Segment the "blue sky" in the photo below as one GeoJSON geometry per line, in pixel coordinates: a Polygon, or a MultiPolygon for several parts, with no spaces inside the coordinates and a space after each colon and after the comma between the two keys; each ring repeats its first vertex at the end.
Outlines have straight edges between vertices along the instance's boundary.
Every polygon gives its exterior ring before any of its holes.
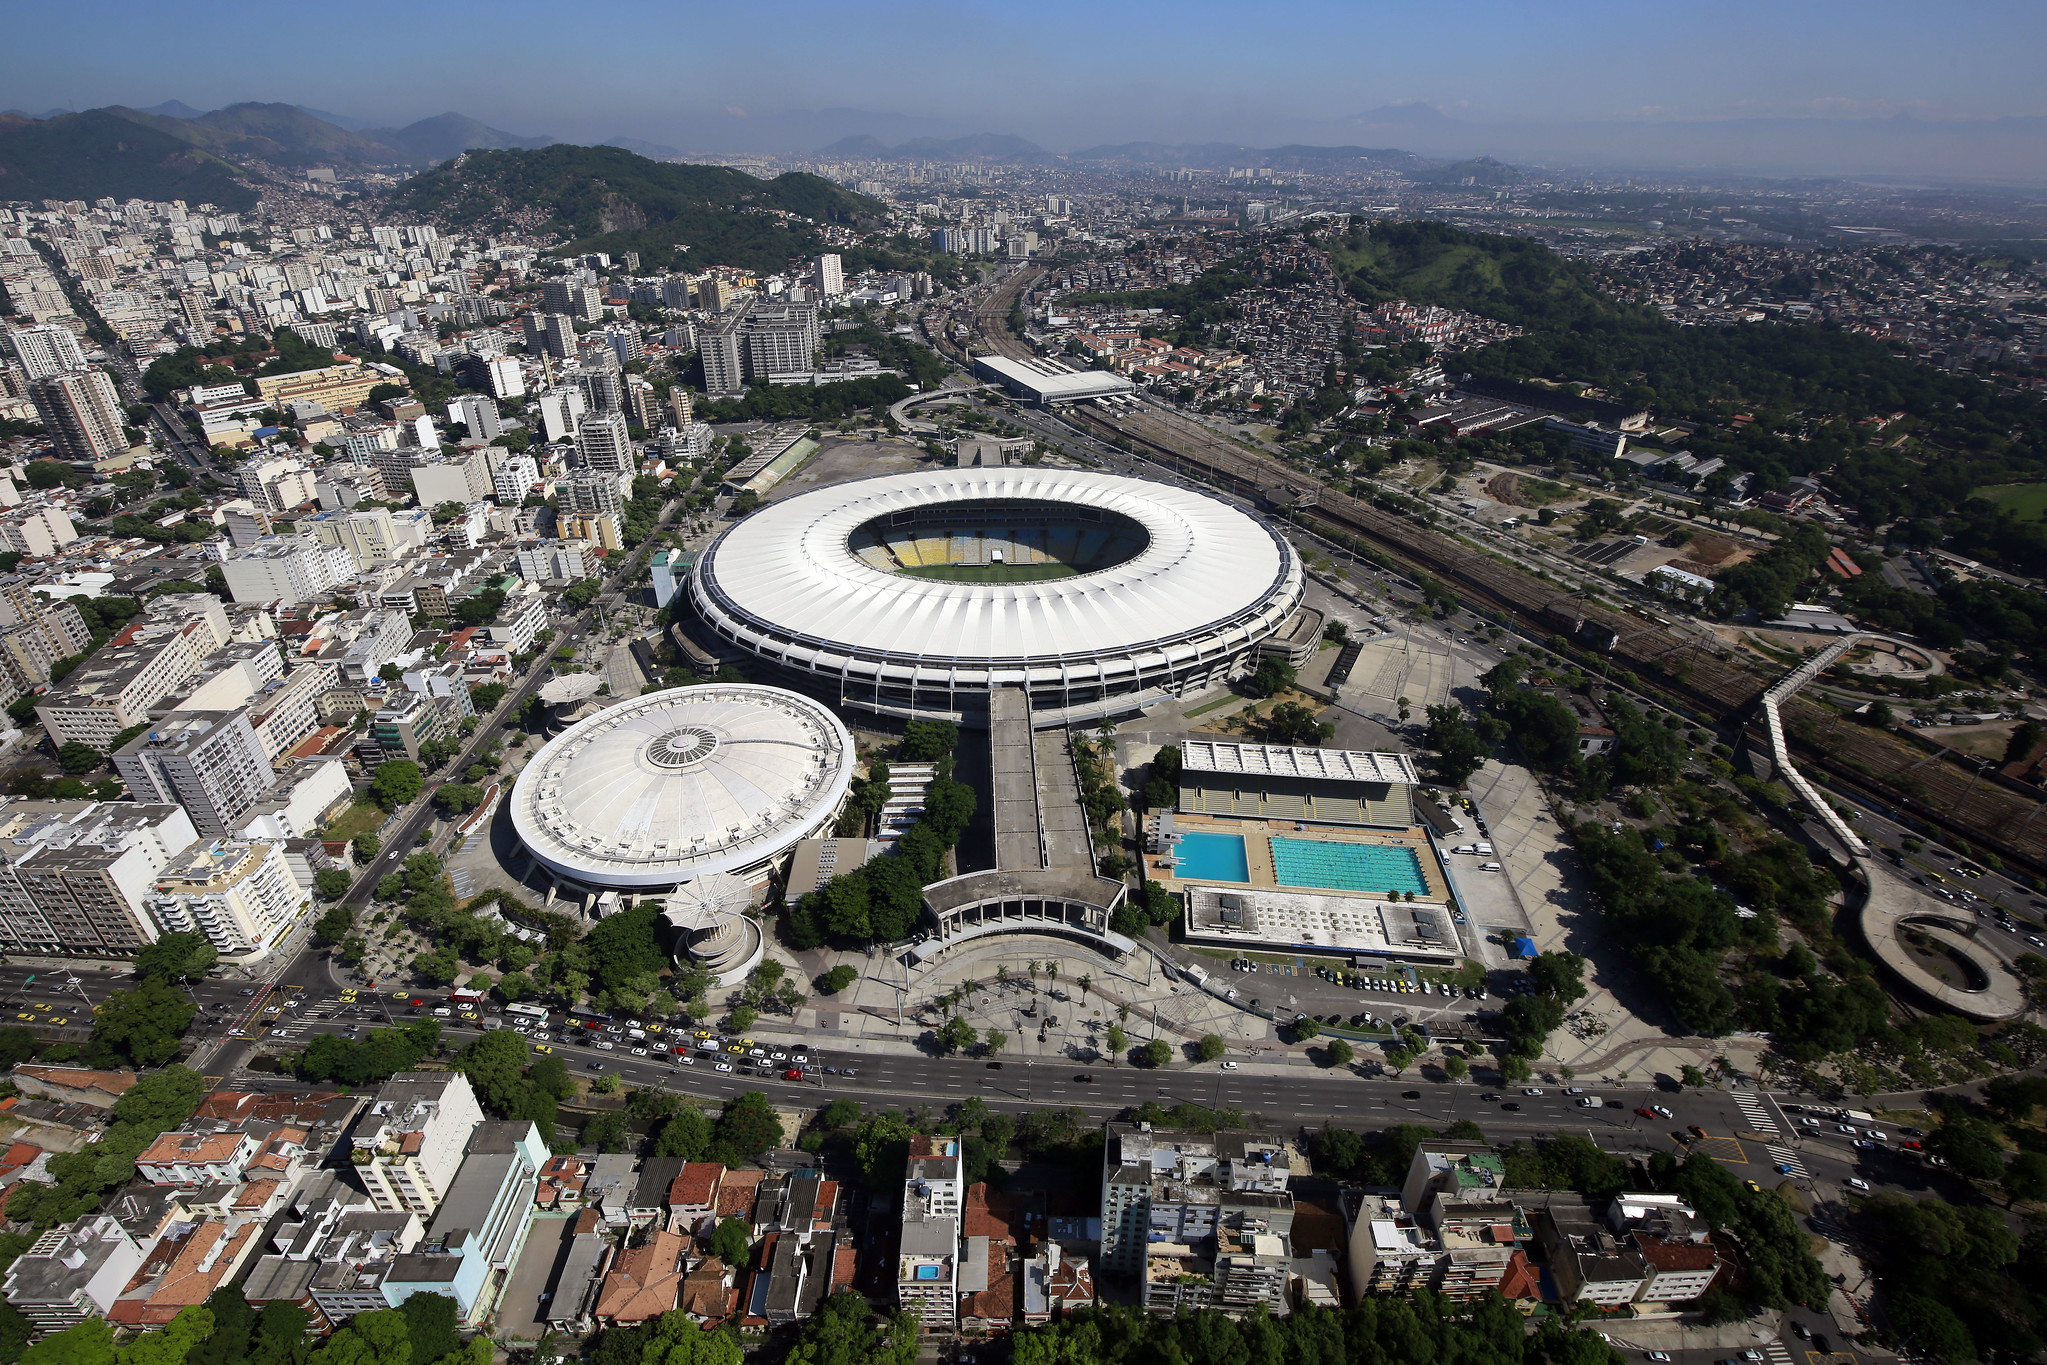
{"type": "Polygon", "coordinates": [[[1990,117],[2047,114],[2047,95],[2034,73],[2047,31],[2047,6],[2036,3],[1605,3],[1601,0],[1252,6],[1210,0],[1004,3],[674,3],[407,5],[80,3],[32,6],[16,2],[0,62],[0,104],[30,110],[181,99],[201,109],[239,100],[286,100],[393,125],[454,108],[511,131],[590,141],[618,133],[681,144],[793,110],[851,109],[926,121],[933,132],[1011,131],[1060,150],[1102,141],[1295,141],[1366,110],[1417,100],[1486,128],[1751,117],[1990,117]]]}

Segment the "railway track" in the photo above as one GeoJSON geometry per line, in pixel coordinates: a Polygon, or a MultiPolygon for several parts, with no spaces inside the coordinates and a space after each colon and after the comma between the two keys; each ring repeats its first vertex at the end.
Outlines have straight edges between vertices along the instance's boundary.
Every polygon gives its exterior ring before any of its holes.
{"type": "MultiPolygon", "coordinates": [[[[1113,420],[1091,411],[1074,411],[1073,418],[1108,437],[1121,437],[1146,448],[1149,459],[1248,496],[1279,488],[1318,489],[1315,504],[1294,514],[1313,527],[1370,542],[1452,586],[1465,599],[1508,614],[1542,635],[1560,631],[1560,615],[1598,622],[1619,637],[1607,656],[1622,662],[1646,684],[1708,721],[1746,728],[1765,683],[1692,637],[1627,614],[1578,601],[1554,585],[1460,542],[1329,487],[1273,459],[1236,447],[1194,424],[1151,413],[1124,414],[1113,420]]],[[[1783,707],[1783,720],[1796,746],[1816,767],[1897,810],[1997,851],[1999,855],[2047,874],[2047,823],[2040,798],[1966,766],[1952,751],[1923,748],[1863,727],[1805,701],[1783,707]]]]}

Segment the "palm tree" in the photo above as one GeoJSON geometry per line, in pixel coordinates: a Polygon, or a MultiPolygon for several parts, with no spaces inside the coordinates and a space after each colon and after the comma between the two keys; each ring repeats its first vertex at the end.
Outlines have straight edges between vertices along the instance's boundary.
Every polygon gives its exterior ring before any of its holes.
{"type": "Polygon", "coordinates": [[[1129,1016],[1130,1008],[1126,1002],[1117,1006],[1117,1017],[1120,1022],[1127,1022],[1129,1016]]]}
{"type": "Polygon", "coordinates": [[[999,983],[1007,984],[1010,978],[1010,973],[1006,964],[998,964],[996,978],[999,983]]]}
{"type": "Polygon", "coordinates": [[[1077,983],[1080,989],[1083,1003],[1092,984],[1092,978],[1090,974],[1083,974],[1078,979],[1077,983]]]}

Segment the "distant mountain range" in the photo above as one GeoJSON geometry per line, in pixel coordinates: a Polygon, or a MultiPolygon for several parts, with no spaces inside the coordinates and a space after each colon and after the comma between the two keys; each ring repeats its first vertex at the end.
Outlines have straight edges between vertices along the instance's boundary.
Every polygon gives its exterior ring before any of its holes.
{"type": "Polygon", "coordinates": [[[451,111],[395,129],[348,128],[295,105],[276,103],[242,103],[194,116],[167,113],[112,106],[109,111],[224,156],[244,156],[290,167],[332,164],[378,166],[425,166],[479,147],[531,148],[548,145],[554,139],[526,137],[491,128],[472,118],[451,111]]]}
{"type": "Polygon", "coordinates": [[[1003,134],[980,134],[948,139],[920,136],[890,148],[874,136],[862,134],[843,139],[815,153],[820,157],[842,160],[867,160],[1032,163],[1054,160],[1054,154],[1020,137],[1003,134]]]}

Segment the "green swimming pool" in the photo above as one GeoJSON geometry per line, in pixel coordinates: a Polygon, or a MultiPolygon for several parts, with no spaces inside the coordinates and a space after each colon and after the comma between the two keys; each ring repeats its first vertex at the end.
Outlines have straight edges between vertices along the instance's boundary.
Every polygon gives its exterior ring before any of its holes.
{"type": "Polygon", "coordinates": [[[1426,894],[1428,886],[1414,851],[1404,847],[1273,837],[1271,842],[1276,882],[1285,886],[1340,890],[1378,894],[1394,892],[1426,894]]]}

